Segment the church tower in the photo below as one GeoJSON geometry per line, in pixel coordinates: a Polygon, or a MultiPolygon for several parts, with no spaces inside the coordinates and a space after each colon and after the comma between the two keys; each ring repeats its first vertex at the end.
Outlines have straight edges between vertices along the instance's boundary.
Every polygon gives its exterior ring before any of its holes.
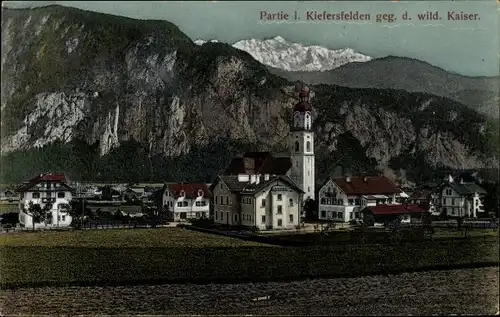
{"type": "Polygon", "coordinates": [[[304,197],[304,201],[308,198],[315,199],[315,165],[314,142],[314,133],[312,130],[312,106],[309,100],[309,88],[302,83],[295,86],[299,96],[299,101],[295,106],[293,112],[293,121],[291,129],[292,134],[291,155],[291,160],[292,166],[290,175],[293,181],[305,192],[304,197]]]}

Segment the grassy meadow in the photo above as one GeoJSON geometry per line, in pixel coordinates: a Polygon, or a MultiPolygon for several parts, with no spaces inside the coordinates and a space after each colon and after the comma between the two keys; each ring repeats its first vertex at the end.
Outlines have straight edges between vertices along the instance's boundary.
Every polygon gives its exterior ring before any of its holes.
{"type": "Polygon", "coordinates": [[[130,283],[170,283],[178,281],[201,282],[232,282],[248,280],[269,280],[323,277],[351,276],[418,269],[437,265],[441,266],[489,262],[498,264],[498,237],[479,239],[457,240],[444,240],[416,243],[357,245],[347,244],[300,247],[277,247],[221,236],[207,234],[179,228],[160,228],[156,229],[130,229],[88,230],[64,232],[27,232],[0,235],[0,283],[5,287],[55,285],[96,285],[130,283]]]}

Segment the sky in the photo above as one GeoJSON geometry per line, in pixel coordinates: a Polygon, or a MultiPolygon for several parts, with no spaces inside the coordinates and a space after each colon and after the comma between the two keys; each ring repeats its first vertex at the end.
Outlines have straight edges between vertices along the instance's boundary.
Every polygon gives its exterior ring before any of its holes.
{"type": "Polygon", "coordinates": [[[500,3],[495,0],[453,1],[434,1],[377,1],[172,1],[168,2],[148,1],[4,1],[2,5],[8,7],[25,7],[57,4],[89,10],[142,19],[159,19],[173,22],[185,33],[193,39],[216,39],[223,42],[233,43],[239,40],[253,38],[260,39],[281,36],[290,41],[308,45],[319,45],[332,49],[351,48],[358,52],[377,58],[392,55],[419,59],[449,71],[469,76],[499,76],[500,41],[499,32],[500,3]],[[338,13],[351,11],[370,14],[370,21],[306,21],[306,11],[338,13]],[[301,20],[276,21],[261,20],[261,10],[270,13],[287,13],[293,18],[296,11],[301,20]],[[477,14],[478,20],[456,21],[448,20],[448,12],[477,14]],[[419,21],[417,15],[428,11],[439,14],[442,20],[419,21]],[[376,22],[377,14],[395,14],[396,21],[376,22]],[[402,20],[402,16],[406,11],[412,20],[402,20]]]}

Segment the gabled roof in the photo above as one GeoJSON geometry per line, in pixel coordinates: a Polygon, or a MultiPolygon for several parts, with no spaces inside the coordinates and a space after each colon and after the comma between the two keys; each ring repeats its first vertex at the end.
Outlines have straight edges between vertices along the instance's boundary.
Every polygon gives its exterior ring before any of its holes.
{"type": "Polygon", "coordinates": [[[370,206],[365,208],[364,211],[368,211],[374,215],[390,215],[414,213],[418,214],[426,211],[417,204],[396,204],[394,205],[384,205],[370,206]]]}
{"type": "MultiPolygon", "coordinates": [[[[226,185],[231,192],[241,192],[248,184],[248,182],[240,182],[237,175],[222,175],[220,176],[219,176],[218,180],[220,180],[226,185]]],[[[218,182],[219,181],[215,181],[211,186],[212,191],[213,189],[218,182]]]]}
{"type": "Polygon", "coordinates": [[[272,156],[270,152],[247,152],[241,157],[237,157],[233,158],[231,162],[222,175],[254,174],[267,174],[284,175],[288,172],[292,165],[289,157],[276,157],[272,156]],[[248,171],[245,167],[244,159],[253,160],[253,171],[248,171]]]}
{"type": "Polygon", "coordinates": [[[419,189],[418,189],[410,195],[409,199],[425,200],[429,199],[433,192],[433,190],[429,188],[421,188],[419,189]]]}
{"type": "Polygon", "coordinates": [[[266,181],[260,181],[257,185],[256,183],[250,184],[247,183],[247,185],[242,191],[242,193],[247,194],[254,194],[264,189],[273,183],[277,181],[282,181],[286,183],[293,189],[303,194],[305,192],[299,187],[287,176],[273,176],[275,177],[270,177],[270,179],[266,181]]]}
{"type": "Polygon", "coordinates": [[[166,187],[172,194],[176,199],[180,197],[182,192],[184,192],[186,198],[195,198],[199,196],[198,193],[200,189],[203,193],[203,198],[211,198],[212,195],[208,187],[205,183],[186,183],[184,184],[167,184],[166,187]]]}
{"type": "Polygon", "coordinates": [[[64,184],[68,189],[72,189],[66,184],[65,185],[66,179],[65,174],[63,173],[48,173],[44,174],[41,174],[33,178],[19,187],[17,190],[18,192],[22,192],[26,191],[30,189],[37,184],[41,182],[47,181],[54,182],[60,182],[64,184]]]}
{"type": "Polygon", "coordinates": [[[481,194],[487,194],[486,190],[484,189],[480,186],[474,183],[462,183],[452,182],[445,185],[450,187],[460,195],[472,195],[476,193],[481,194]]]}
{"type": "Polygon", "coordinates": [[[383,176],[369,176],[365,177],[351,177],[349,182],[346,177],[335,177],[331,179],[336,185],[340,187],[343,192],[347,195],[365,195],[388,194],[394,194],[402,192],[394,183],[387,178],[383,176]]]}

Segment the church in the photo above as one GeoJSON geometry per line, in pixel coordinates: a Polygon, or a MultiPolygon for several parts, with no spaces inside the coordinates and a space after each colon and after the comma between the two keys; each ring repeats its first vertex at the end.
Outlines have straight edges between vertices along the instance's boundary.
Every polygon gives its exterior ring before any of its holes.
{"type": "Polygon", "coordinates": [[[295,86],[298,97],[298,103],[294,106],[291,127],[290,157],[275,157],[269,152],[247,152],[241,157],[234,157],[222,175],[219,175],[210,188],[213,194],[213,219],[216,224],[237,225],[260,228],[260,230],[281,229],[292,229],[299,225],[304,201],[309,198],[314,199],[315,187],[314,139],[312,108],[309,88],[302,83],[295,86]]]}

